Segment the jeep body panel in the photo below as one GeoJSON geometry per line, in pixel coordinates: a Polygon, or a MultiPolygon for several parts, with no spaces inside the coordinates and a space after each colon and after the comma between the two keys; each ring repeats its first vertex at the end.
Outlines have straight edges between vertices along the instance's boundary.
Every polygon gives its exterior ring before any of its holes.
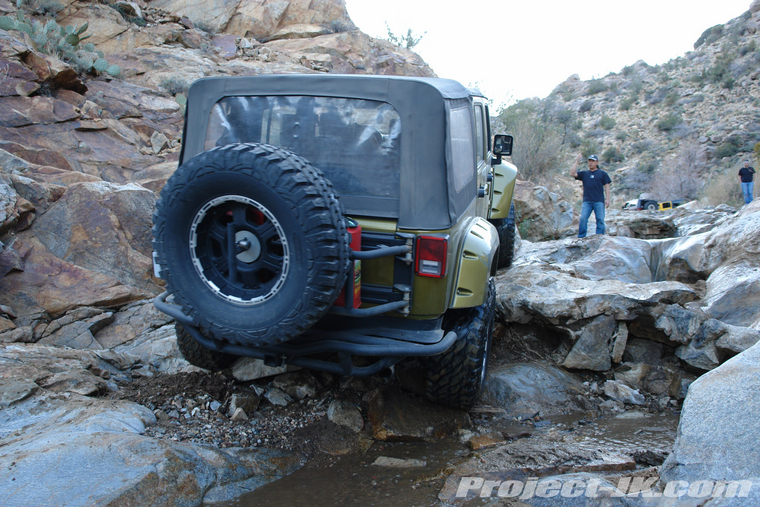
{"type": "Polygon", "coordinates": [[[517,172],[517,168],[512,164],[505,162],[493,166],[494,175],[493,182],[493,195],[490,213],[490,218],[497,219],[504,219],[508,217],[514,194],[517,172]]]}
{"type": "Polygon", "coordinates": [[[499,247],[498,233],[492,224],[483,218],[478,217],[472,220],[468,225],[458,260],[458,269],[451,308],[464,308],[482,305],[486,296],[486,289],[481,280],[489,278],[495,271],[495,257],[499,247]]]}

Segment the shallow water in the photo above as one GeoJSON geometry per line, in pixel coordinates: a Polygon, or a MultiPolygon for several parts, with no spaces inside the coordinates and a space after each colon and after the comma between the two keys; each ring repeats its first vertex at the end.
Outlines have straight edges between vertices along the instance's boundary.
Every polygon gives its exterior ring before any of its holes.
{"type": "MultiPolygon", "coordinates": [[[[434,507],[442,505],[438,495],[446,479],[457,465],[472,457],[474,453],[457,438],[452,437],[433,443],[375,443],[366,454],[335,457],[325,455],[312,461],[291,475],[262,487],[232,502],[221,504],[225,507],[257,507],[261,506],[292,507],[374,506],[379,507],[434,507]],[[372,464],[379,456],[424,461],[425,466],[410,468],[391,468],[372,464]]],[[[515,425],[514,421],[494,419],[480,422],[483,429],[513,434],[522,429],[529,429],[534,432],[530,439],[540,439],[543,433],[566,433],[574,446],[597,450],[604,449],[620,453],[636,450],[671,450],[675,437],[679,416],[672,414],[650,414],[632,411],[616,416],[608,416],[590,421],[581,420],[576,416],[552,418],[534,428],[515,425]]],[[[481,505],[477,499],[469,506],[481,505]]]]}

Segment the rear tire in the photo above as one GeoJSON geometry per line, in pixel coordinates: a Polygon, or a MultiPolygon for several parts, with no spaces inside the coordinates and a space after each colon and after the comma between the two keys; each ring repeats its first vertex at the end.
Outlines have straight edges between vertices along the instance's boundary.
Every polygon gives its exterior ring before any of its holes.
{"type": "Polygon", "coordinates": [[[516,235],[515,230],[515,208],[513,202],[510,207],[510,211],[506,219],[490,219],[491,223],[494,225],[498,232],[500,245],[497,266],[500,269],[509,268],[514,260],[515,240],[516,235]]]}
{"type": "Polygon", "coordinates": [[[458,338],[449,350],[439,355],[427,357],[422,361],[426,371],[426,395],[438,403],[465,409],[471,408],[477,401],[486,376],[494,326],[496,292],[494,280],[489,279],[485,303],[481,306],[460,310],[450,310],[444,318],[444,330],[449,331],[456,331],[458,338]]]}
{"type": "Polygon", "coordinates": [[[211,371],[220,371],[229,367],[237,358],[237,356],[222,353],[209,349],[198,343],[188,331],[181,324],[175,324],[178,347],[183,357],[192,365],[211,371]]]}

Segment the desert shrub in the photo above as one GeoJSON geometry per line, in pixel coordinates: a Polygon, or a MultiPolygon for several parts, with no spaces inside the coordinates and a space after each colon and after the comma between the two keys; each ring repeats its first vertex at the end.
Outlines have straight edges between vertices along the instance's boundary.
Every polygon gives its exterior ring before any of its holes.
{"type": "Polygon", "coordinates": [[[586,94],[589,95],[594,95],[608,90],[609,89],[603,80],[599,79],[592,79],[589,83],[588,88],[586,94]]]}
{"type": "Polygon", "coordinates": [[[631,144],[631,149],[635,155],[639,155],[655,151],[656,147],[656,143],[650,139],[646,139],[638,141],[631,144]]]}
{"type": "Polygon", "coordinates": [[[599,143],[594,139],[587,138],[582,141],[580,146],[580,150],[583,156],[587,157],[592,154],[598,154],[600,147],[599,143]]]}
{"type": "Polygon", "coordinates": [[[190,83],[186,80],[178,77],[173,76],[171,77],[160,79],[159,86],[165,90],[174,97],[178,94],[186,94],[190,87],[190,83]]]}
{"type": "Polygon", "coordinates": [[[402,35],[396,35],[390,28],[386,21],[387,36],[386,40],[387,40],[397,46],[410,50],[417,46],[427,32],[424,32],[422,35],[416,36],[411,28],[407,29],[406,34],[402,35]]]}
{"type": "Polygon", "coordinates": [[[631,97],[629,97],[622,100],[619,106],[619,109],[623,111],[628,111],[636,101],[637,100],[631,97]]]}
{"type": "Polygon", "coordinates": [[[666,132],[673,130],[677,126],[681,124],[683,120],[678,114],[674,113],[668,113],[663,117],[656,123],[656,127],[661,131],[666,132]]]}
{"type": "Polygon", "coordinates": [[[671,106],[675,105],[678,101],[680,97],[679,93],[675,91],[670,91],[665,98],[665,105],[670,107],[671,106]]]}
{"type": "Polygon", "coordinates": [[[591,110],[593,106],[593,105],[592,101],[588,100],[587,100],[583,102],[579,108],[579,112],[581,113],[585,113],[591,110]]]}
{"type": "Polygon", "coordinates": [[[614,118],[605,115],[604,114],[599,122],[599,126],[603,129],[607,130],[611,130],[616,124],[616,120],[615,122],[614,118]]]}
{"type": "Polygon", "coordinates": [[[624,142],[627,140],[628,134],[624,131],[618,131],[615,136],[616,139],[620,141],[624,142]]]}
{"type": "Polygon", "coordinates": [[[602,153],[602,158],[605,162],[612,163],[612,162],[617,163],[624,161],[624,156],[621,150],[616,147],[609,147],[602,153]]]}
{"type": "Polygon", "coordinates": [[[742,143],[738,136],[731,136],[718,146],[715,151],[715,158],[721,159],[727,157],[731,157],[737,154],[742,146],[742,143]]]}

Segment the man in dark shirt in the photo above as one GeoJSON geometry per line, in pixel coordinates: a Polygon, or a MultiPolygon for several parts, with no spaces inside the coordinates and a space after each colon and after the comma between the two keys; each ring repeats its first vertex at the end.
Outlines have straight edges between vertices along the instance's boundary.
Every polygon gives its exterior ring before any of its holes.
{"type": "Polygon", "coordinates": [[[579,155],[570,171],[572,177],[582,182],[583,186],[583,200],[580,219],[578,238],[586,237],[588,220],[593,210],[596,221],[596,234],[605,234],[605,209],[610,203],[610,189],[611,179],[606,172],[598,168],[598,155],[592,155],[588,156],[588,171],[577,171],[577,167],[583,156],[579,155]]]}
{"type": "Polygon", "coordinates": [[[745,204],[750,204],[753,200],[753,177],[755,173],[755,169],[749,166],[749,161],[745,161],[743,166],[738,173],[741,183],[741,188],[744,196],[745,204]]]}

